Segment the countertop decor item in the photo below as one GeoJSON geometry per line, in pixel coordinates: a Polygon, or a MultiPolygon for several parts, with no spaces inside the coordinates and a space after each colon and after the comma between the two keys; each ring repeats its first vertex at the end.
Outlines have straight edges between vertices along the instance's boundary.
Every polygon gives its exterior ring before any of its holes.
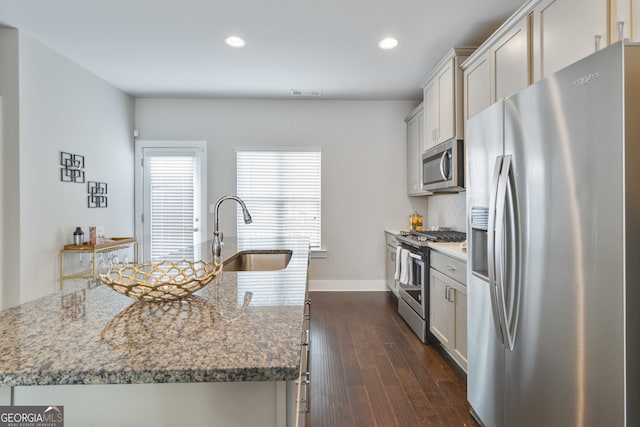
{"type": "Polygon", "coordinates": [[[79,246],[81,246],[84,242],[84,233],[81,228],[82,227],[76,227],[76,228],[73,234],[74,245],[79,246]]]}
{"type": "Polygon", "coordinates": [[[169,301],[183,298],[201,289],[213,280],[222,270],[223,264],[210,262],[181,260],[173,262],[169,261],[164,261],[157,263],[145,263],[137,265],[125,266],[117,270],[113,270],[99,276],[100,280],[117,292],[132,298],[145,301],[169,301]]]}
{"type": "Polygon", "coordinates": [[[410,217],[410,230],[413,231],[421,231],[423,228],[423,216],[417,213],[413,213],[410,217]]]}

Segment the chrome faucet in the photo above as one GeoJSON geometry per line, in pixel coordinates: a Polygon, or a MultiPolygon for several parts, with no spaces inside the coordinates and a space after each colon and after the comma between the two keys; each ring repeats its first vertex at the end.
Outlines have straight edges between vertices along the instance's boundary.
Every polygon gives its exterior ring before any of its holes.
{"type": "Polygon", "coordinates": [[[216,203],[214,209],[214,233],[212,247],[212,253],[215,261],[219,261],[221,256],[221,252],[223,245],[223,233],[219,229],[219,206],[226,200],[234,200],[239,203],[242,209],[245,224],[248,224],[252,222],[251,216],[244,202],[239,198],[235,196],[231,196],[227,195],[220,198],[216,203]]]}

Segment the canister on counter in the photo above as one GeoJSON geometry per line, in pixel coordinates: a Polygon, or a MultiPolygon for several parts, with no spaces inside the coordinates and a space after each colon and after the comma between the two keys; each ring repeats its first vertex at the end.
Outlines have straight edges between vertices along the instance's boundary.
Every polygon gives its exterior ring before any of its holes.
{"type": "Polygon", "coordinates": [[[423,227],[423,216],[417,213],[413,213],[410,217],[410,230],[413,231],[421,231],[423,227]]]}
{"type": "Polygon", "coordinates": [[[80,227],[76,227],[75,232],[74,230],[73,237],[74,245],[78,246],[82,246],[84,241],[84,233],[80,227]]]}

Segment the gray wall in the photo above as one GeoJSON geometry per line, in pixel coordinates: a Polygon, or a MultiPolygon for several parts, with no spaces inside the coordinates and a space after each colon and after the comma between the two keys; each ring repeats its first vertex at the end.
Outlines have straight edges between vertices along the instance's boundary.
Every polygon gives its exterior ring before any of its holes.
{"type": "MultiPolygon", "coordinates": [[[[2,84],[4,129],[2,178],[3,184],[3,277],[1,283],[4,307],[31,300],[58,290],[59,251],[64,244],[71,243],[74,227],[81,226],[87,234],[89,225],[104,225],[107,236],[133,236],[133,145],[131,135],[133,127],[133,99],[121,91],[24,33],[13,30],[0,30],[0,41],[9,39],[12,50],[8,56],[3,56],[17,75],[8,91],[2,84]],[[60,151],[84,155],[87,180],[107,182],[109,186],[109,207],[105,209],[88,209],[87,204],[87,184],[61,183],[59,159],[60,151]]],[[[0,60],[3,69],[7,63],[0,60]]]]}
{"type": "Polygon", "coordinates": [[[11,29],[0,29],[0,95],[2,99],[2,107],[0,159],[0,294],[0,308],[11,306],[19,303],[19,268],[20,264],[19,251],[19,221],[20,217],[19,202],[19,121],[18,89],[19,85],[18,72],[18,31],[11,29]]]}
{"type": "MultiPolygon", "coordinates": [[[[235,148],[257,146],[313,146],[322,148],[322,241],[328,252],[327,259],[315,259],[311,261],[310,280],[327,284],[331,287],[360,288],[384,287],[384,227],[407,229],[409,214],[415,210],[426,213],[426,199],[409,199],[406,195],[406,127],[403,119],[416,106],[415,102],[403,101],[265,100],[157,99],[136,99],[136,126],[143,140],[208,140],[208,203],[213,203],[222,195],[236,193],[235,148]]],[[[221,211],[221,227],[227,235],[235,235],[235,207],[230,203],[221,211]]]]}

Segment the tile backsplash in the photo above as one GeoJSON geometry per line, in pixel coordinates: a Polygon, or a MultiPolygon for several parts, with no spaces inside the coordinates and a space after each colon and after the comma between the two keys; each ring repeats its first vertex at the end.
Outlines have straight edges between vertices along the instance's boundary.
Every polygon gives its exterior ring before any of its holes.
{"type": "Polygon", "coordinates": [[[426,226],[429,227],[441,226],[450,227],[458,231],[466,231],[466,193],[463,192],[455,194],[447,194],[428,197],[428,203],[426,219],[426,226]]]}

